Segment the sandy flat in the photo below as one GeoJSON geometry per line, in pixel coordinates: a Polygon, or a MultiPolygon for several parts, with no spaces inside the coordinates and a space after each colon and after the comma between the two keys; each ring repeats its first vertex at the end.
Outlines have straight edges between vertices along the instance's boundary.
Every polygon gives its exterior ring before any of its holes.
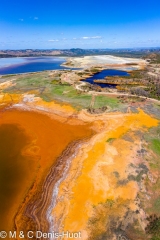
{"type": "MultiPolygon", "coordinates": [[[[135,58],[126,58],[113,56],[109,55],[105,55],[101,56],[97,55],[98,56],[86,56],[82,57],[68,58],[67,64],[73,67],[86,67],[98,65],[115,65],[132,64],[145,65],[146,63],[146,61],[141,59],[135,58]]],[[[65,64],[64,64],[64,65],[68,66],[65,64]]]]}

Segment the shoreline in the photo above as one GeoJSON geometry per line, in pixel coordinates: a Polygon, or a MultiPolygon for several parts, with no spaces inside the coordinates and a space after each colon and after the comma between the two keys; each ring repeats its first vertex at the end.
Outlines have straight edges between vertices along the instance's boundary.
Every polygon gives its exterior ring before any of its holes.
{"type": "MultiPolygon", "coordinates": [[[[80,195],[73,192],[81,190],[82,188],[77,187],[77,184],[83,184],[83,179],[88,179],[88,175],[92,179],[90,183],[95,193],[101,185],[104,197],[99,195],[95,198],[94,194],[90,193],[89,198],[82,197],[85,204],[82,204],[81,208],[81,212],[87,207],[88,214],[85,214],[84,224],[81,215],[76,215],[80,221],[79,227],[73,231],[82,230],[83,236],[82,240],[85,240],[85,234],[91,234],[87,227],[88,216],[92,218],[93,211],[90,204],[96,205],[100,202],[105,200],[107,196],[106,193],[110,188],[114,193],[114,184],[112,183],[108,189],[107,182],[106,184],[107,173],[115,172],[114,165],[112,170],[112,163],[114,162],[125,178],[126,174],[125,170],[128,163],[127,157],[124,162],[124,156],[121,157],[124,166],[124,170],[120,168],[118,154],[121,150],[118,147],[122,144],[126,143],[126,148],[131,157],[133,152],[130,148],[133,144],[125,142],[121,139],[121,135],[127,133],[131,125],[133,130],[140,129],[146,125],[147,129],[151,124],[155,125],[156,121],[141,111],[137,114],[133,113],[129,113],[97,114],[93,115],[88,113],[83,110],[76,115],[76,118],[86,123],[95,123],[94,128],[96,128],[95,135],[93,135],[93,127],[91,135],[80,140],[75,140],[69,143],[56,160],[54,164],[48,169],[38,185],[35,192],[31,190],[34,189],[34,182],[29,191],[30,197],[26,197],[15,217],[14,222],[14,227],[17,231],[22,230],[26,231],[29,228],[34,231],[36,229],[45,232],[50,232],[54,227],[54,231],[61,230],[72,229],[72,219],[70,220],[71,216],[75,222],[74,217],[79,209],[76,208],[74,213],[72,216],[72,207],[67,204],[74,202],[78,205],[78,199],[80,195]],[[107,140],[113,137],[115,142],[116,143],[111,146],[107,140]],[[105,166],[107,172],[101,172],[99,166],[101,167],[105,166]],[[105,183],[105,184],[98,185],[98,179],[105,183]],[[88,207],[86,199],[92,200],[88,207]],[[136,121],[135,120],[139,122],[133,128],[132,124],[136,121]],[[85,163],[93,170],[87,170],[85,163]],[[117,151],[117,155],[113,153],[117,151]],[[122,125],[126,126],[123,129],[122,125]],[[82,178],[82,181],[77,180],[82,178]],[[65,223],[64,227],[63,229],[63,223],[65,223]],[[73,190],[73,184],[75,187],[73,190]]],[[[130,195],[130,189],[135,188],[133,196],[130,199],[130,203],[136,210],[135,199],[136,194],[138,191],[138,186],[134,183],[127,183],[129,184],[125,187],[120,186],[119,191],[117,188],[117,196],[123,196],[125,202],[126,196],[124,196],[126,190],[130,195]]],[[[39,112],[40,111],[46,114],[44,111],[44,105],[41,109],[36,109],[36,105],[31,109],[39,112]]],[[[89,182],[85,181],[86,185],[84,185],[85,189],[89,182]]],[[[31,111],[30,104],[28,109],[31,111]]],[[[50,115],[55,112],[49,112],[50,115]]],[[[138,151],[137,147],[134,151],[138,151]]]]}
{"type": "MultiPolygon", "coordinates": [[[[139,172],[147,175],[148,163],[143,154],[150,151],[146,148],[148,141],[141,137],[147,135],[150,129],[158,126],[159,122],[158,108],[159,100],[131,94],[114,92],[109,90],[99,92],[90,87],[83,87],[86,83],[80,81],[80,77],[86,76],[89,71],[64,71],[62,75],[60,70],[49,70],[46,74],[26,75],[1,79],[6,81],[1,84],[1,124],[19,124],[29,138],[29,144],[23,149],[23,154],[29,157],[31,161],[35,155],[35,169],[30,166],[31,181],[25,184],[21,183],[21,188],[26,189],[25,194],[20,196],[14,208],[14,214],[8,214],[12,220],[14,230],[25,232],[29,230],[33,231],[50,232],[54,231],[58,232],[70,230],[75,232],[82,231],[83,240],[92,239],[98,229],[105,227],[105,231],[109,231],[113,214],[118,225],[121,222],[127,235],[127,225],[133,223],[125,218],[129,214],[138,219],[141,227],[145,229],[147,211],[137,205],[137,200],[142,201],[138,195],[139,191],[144,190],[143,179],[139,178],[139,172]],[[13,86],[17,78],[17,88],[13,86]],[[105,226],[103,220],[103,213],[105,213],[105,226]],[[98,223],[94,222],[94,216],[98,219],[98,223]],[[40,89],[44,85],[44,94],[40,89]],[[122,213],[116,211],[121,208],[122,213]],[[131,97],[140,98],[135,100],[131,97]],[[130,213],[126,212],[129,207],[130,213]],[[116,96],[127,96],[122,98],[116,96]],[[72,104],[77,101],[77,105],[72,104]],[[141,214],[143,210],[145,215],[141,214]]],[[[113,239],[118,237],[115,226],[113,233],[113,239]]],[[[17,235],[17,240],[21,239],[17,235]]]]}
{"type": "MultiPolygon", "coordinates": [[[[55,164],[51,167],[44,180],[42,180],[43,184],[42,183],[42,188],[39,193],[35,200],[31,199],[27,204],[26,202],[26,206],[23,212],[21,213],[17,213],[16,215],[22,214],[28,218],[29,219],[33,221],[37,229],[43,232],[49,232],[52,226],[51,223],[53,223],[53,219],[51,215],[50,216],[50,212],[57,199],[53,199],[54,194],[53,194],[57,189],[57,188],[60,184],[65,178],[67,174],[67,172],[70,166],[70,163],[72,159],[78,150],[82,141],[83,140],[80,141],[75,141],[69,144],[69,146],[62,152],[61,156],[58,157],[55,164]],[[67,169],[66,167],[66,160],[69,159],[69,163],[67,163],[67,169]],[[65,167],[66,169],[64,172],[65,167]]],[[[16,222],[16,218],[15,221],[15,229],[18,229],[16,222]]],[[[25,225],[24,224],[24,229],[26,229],[25,225]]],[[[58,194],[58,192],[55,193],[58,194]]]]}
{"type": "MultiPolygon", "coordinates": [[[[63,59],[65,63],[67,61],[67,57],[48,56],[38,56],[36,57],[16,57],[4,58],[0,58],[0,70],[3,69],[10,68],[8,67],[15,68],[21,66],[23,66],[29,63],[33,63],[28,61],[29,59],[33,59],[37,60],[41,58],[46,59],[61,59],[61,60],[63,59]],[[18,60],[16,59],[21,60],[23,61],[19,62],[15,62],[7,63],[3,65],[1,65],[1,59],[2,59],[2,62],[4,62],[4,60],[10,60],[12,61],[13,59],[18,60]]],[[[51,70],[45,70],[30,72],[18,73],[4,74],[0,74],[0,77],[3,76],[15,75],[24,74],[34,73],[38,72],[49,71],[60,70],[64,70],[62,69],[55,69],[51,70]]],[[[62,67],[63,67],[61,63],[59,66],[62,67]]]]}
{"type": "MultiPolygon", "coordinates": [[[[14,217],[12,221],[12,225],[14,230],[26,230],[28,226],[34,227],[34,226],[42,228],[45,221],[45,227],[48,231],[47,225],[48,227],[47,219],[49,219],[49,207],[51,203],[53,192],[53,187],[58,185],[56,184],[62,180],[65,176],[69,167],[69,160],[71,161],[75,154],[81,143],[91,136],[94,132],[90,124],[85,124],[82,120],[79,127],[77,125],[79,121],[74,117],[72,112],[70,112],[70,109],[65,109],[67,115],[63,116],[65,115],[59,111],[56,113],[47,109],[45,112],[43,106],[42,109],[36,109],[34,105],[33,108],[22,106],[19,109],[19,106],[9,106],[8,108],[6,104],[6,109],[3,105],[2,114],[2,120],[1,124],[5,123],[16,124],[24,124],[24,129],[28,130],[26,123],[21,120],[15,120],[6,116],[13,116],[14,112],[23,114],[27,114],[29,116],[33,116],[41,113],[41,116],[37,115],[43,120],[40,120],[44,126],[44,120],[49,118],[53,125],[55,121],[60,123],[58,123],[57,127],[66,124],[64,135],[67,133],[68,137],[62,138],[60,150],[62,147],[62,151],[55,148],[50,149],[50,144],[55,145],[54,140],[51,139],[51,144],[49,141],[47,145],[49,145],[46,150],[44,145],[43,153],[39,152],[43,162],[45,160],[44,157],[49,160],[47,164],[47,161],[44,167],[43,167],[42,163],[35,159],[37,166],[36,172],[31,173],[33,177],[29,185],[23,186],[25,191],[24,196],[22,196],[15,210],[14,217]],[[45,151],[47,154],[48,149],[53,152],[57,152],[57,153],[50,157],[44,155],[45,151]],[[68,132],[73,131],[78,127],[76,136],[68,132]],[[35,221],[36,225],[32,223],[35,221]],[[72,117],[74,118],[72,123],[72,117]],[[58,151],[60,153],[57,156],[58,151]],[[25,225],[23,229],[23,224],[25,225]],[[43,115],[43,118],[40,117],[43,115]]],[[[29,145],[25,151],[30,151],[32,148],[32,142],[36,140],[32,139],[29,145]]],[[[43,147],[43,145],[39,145],[41,141],[41,139],[36,143],[37,149],[43,147]]],[[[40,137],[39,136],[36,129],[34,135],[37,136],[36,139],[40,137]]],[[[37,125],[40,132],[44,130],[37,125]]],[[[29,130],[32,134],[32,128],[34,129],[33,125],[29,130]]],[[[47,133],[49,128],[44,135],[44,140],[47,133]]],[[[55,126],[50,125],[51,129],[55,126]]],[[[26,152],[27,155],[32,153],[26,152]]],[[[55,108],[56,112],[59,109],[55,108]]],[[[48,141],[47,139],[44,141],[48,141]]]]}
{"type": "MultiPolygon", "coordinates": [[[[26,61],[19,64],[10,64],[2,66],[0,64],[0,68],[5,68],[13,66],[14,67],[19,65],[23,65],[27,64],[27,59],[31,59],[46,58],[64,59],[64,62],[60,64],[60,67],[65,67],[68,71],[69,69],[76,70],[80,70],[96,66],[102,67],[104,69],[116,69],[123,70],[124,67],[132,68],[133,69],[128,69],[128,71],[130,71],[143,68],[143,66],[140,66],[148,63],[145,60],[133,58],[116,57],[111,55],[96,55],[92,56],[74,57],[51,56],[47,56],[27,57],[22,57],[4,58],[0,58],[3,62],[3,59],[7,60],[8,59],[19,59],[26,60],[26,61]],[[70,62],[73,64],[69,65],[68,66],[68,62],[70,62]],[[96,59],[95,61],[94,63],[94,59],[96,59]]],[[[7,74],[0,74],[0,78],[1,76],[12,75],[23,74],[40,72],[45,71],[64,70],[66,70],[64,69],[54,69],[52,70],[46,70],[30,72],[19,73],[7,74]]],[[[127,71],[127,69],[124,69],[124,71],[127,71]]]]}

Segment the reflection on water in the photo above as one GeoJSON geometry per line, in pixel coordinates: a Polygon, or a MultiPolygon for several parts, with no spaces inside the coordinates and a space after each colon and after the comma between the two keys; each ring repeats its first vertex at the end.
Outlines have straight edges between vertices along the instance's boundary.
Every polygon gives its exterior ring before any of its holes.
{"type": "Polygon", "coordinates": [[[28,144],[28,140],[24,133],[22,129],[17,126],[13,124],[4,124],[0,126],[0,229],[3,230],[7,227],[7,222],[10,222],[10,219],[14,216],[9,216],[9,213],[12,212],[12,208],[19,194],[24,191],[23,188],[23,184],[28,174],[29,169],[28,164],[27,157],[22,155],[22,149],[28,144]]]}
{"type": "MultiPolygon", "coordinates": [[[[23,58],[0,58],[0,74],[4,75],[9,74],[17,74],[22,73],[35,72],[49,70],[59,70],[66,69],[66,67],[60,65],[65,62],[65,58],[59,57],[31,57],[25,58],[21,57],[23,58]]],[[[73,68],[76,69],[78,68],[73,68]]]]}
{"type": "Polygon", "coordinates": [[[60,65],[64,62],[65,62],[65,59],[56,57],[44,57],[38,58],[34,57],[32,58],[19,58],[19,61],[15,58],[12,59],[12,61],[8,61],[8,65],[6,60],[5,65],[4,63],[4,59],[0,59],[0,74],[16,74],[21,73],[34,72],[47,70],[64,69],[64,67],[60,65]]]}

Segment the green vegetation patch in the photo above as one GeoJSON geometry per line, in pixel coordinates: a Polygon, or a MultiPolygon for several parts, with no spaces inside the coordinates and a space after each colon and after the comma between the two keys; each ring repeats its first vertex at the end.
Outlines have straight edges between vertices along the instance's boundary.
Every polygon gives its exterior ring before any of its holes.
{"type": "Polygon", "coordinates": [[[160,186],[160,178],[158,178],[156,182],[153,186],[153,190],[156,192],[159,192],[160,186]]]}
{"type": "Polygon", "coordinates": [[[117,138],[108,138],[106,142],[111,143],[117,138]]]}
{"type": "Polygon", "coordinates": [[[151,240],[152,238],[152,240],[156,240],[160,239],[160,217],[158,217],[158,216],[154,214],[147,218],[148,222],[149,222],[146,228],[145,227],[146,233],[153,235],[152,236],[151,240]]]}
{"type": "Polygon", "coordinates": [[[131,75],[125,76],[120,76],[123,78],[127,78],[128,79],[132,78],[133,80],[136,79],[141,79],[144,75],[146,71],[145,70],[141,71],[143,70],[134,70],[129,74],[131,75]]]}
{"type": "Polygon", "coordinates": [[[113,207],[113,206],[115,203],[116,202],[112,199],[107,199],[105,203],[106,207],[111,207],[109,208],[113,207]]]}
{"type": "Polygon", "coordinates": [[[48,101],[57,100],[61,102],[69,103],[70,104],[74,107],[78,109],[87,108],[89,107],[91,100],[91,96],[86,94],[82,94],[80,93],[70,85],[66,84],[52,84],[52,85],[48,90],[47,88],[41,96],[43,99],[48,101]]]}
{"type": "Polygon", "coordinates": [[[24,76],[26,75],[21,75],[17,76],[16,80],[16,86],[7,88],[6,87],[5,92],[15,93],[18,92],[22,92],[22,93],[27,91],[31,89],[36,89],[41,88],[50,87],[51,83],[51,80],[46,73],[40,73],[42,74],[36,73],[38,74],[31,74],[24,76]]]}
{"type": "Polygon", "coordinates": [[[153,163],[152,161],[149,165],[150,165],[150,168],[155,169],[159,169],[159,163],[157,162],[153,163]]]}
{"type": "Polygon", "coordinates": [[[158,139],[152,139],[151,142],[151,147],[153,151],[157,154],[160,154],[160,140],[158,139]]]}
{"type": "Polygon", "coordinates": [[[154,208],[156,212],[160,212],[160,197],[159,197],[155,200],[154,204],[154,208]]]}
{"type": "MultiPolygon", "coordinates": [[[[77,108],[80,109],[85,108],[89,108],[92,100],[92,96],[88,94],[79,92],[72,86],[68,84],[54,84],[52,81],[52,84],[48,90],[47,88],[41,96],[44,99],[50,101],[54,100],[54,99],[71,104],[72,106],[77,108]]],[[[118,99],[114,98],[110,98],[106,96],[96,96],[95,99],[94,105],[94,109],[100,108],[105,106],[109,106],[112,109],[118,108],[121,104],[120,104],[118,99]]]]}
{"type": "Polygon", "coordinates": [[[98,68],[92,68],[89,70],[93,73],[97,73],[101,70],[98,68]]]}
{"type": "Polygon", "coordinates": [[[152,240],[160,240],[160,237],[155,236],[150,239],[152,240]]]}
{"type": "Polygon", "coordinates": [[[60,84],[60,80],[56,79],[53,79],[51,82],[51,84],[55,84],[56,85],[60,84]]]}
{"type": "Polygon", "coordinates": [[[106,96],[96,96],[94,106],[94,108],[100,108],[104,106],[108,106],[112,108],[113,110],[113,108],[117,108],[120,107],[121,104],[120,103],[118,99],[117,98],[113,98],[106,96]]]}
{"type": "Polygon", "coordinates": [[[144,138],[148,145],[148,149],[152,150],[157,156],[156,160],[155,158],[155,154],[150,160],[151,166],[154,167],[156,166],[152,164],[156,164],[156,165],[160,163],[159,157],[160,153],[160,124],[156,127],[154,127],[150,128],[149,132],[145,133],[144,138]]]}
{"type": "Polygon", "coordinates": [[[12,77],[17,75],[15,74],[9,74],[7,75],[3,75],[2,79],[3,78],[7,78],[12,77]]]}
{"type": "MultiPolygon", "coordinates": [[[[16,85],[8,88],[4,90],[4,92],[13,93],[24,93],[28,91],[35,90],[37,95],[46,101],[50,102],[51,101],[56,100],[63,103],[68,103],[79,110],[82,109],[88,109],[91,105],[92,100],[92,96],[86,93],[83,93],[76,90],[73,86],[68,84],[69,83],[61,83],[60,74],[48,75],[48,73],[46,72],[40,72],[42,73],[29,74],[17,75],[16,81],[16,85]]],[[[117,98],[110,97],[106,96],[96,96],[95,99],[93,108],[96,109],[107,107],[109,111],[110,110],[117,110],[122,105],[117,98]]]]}

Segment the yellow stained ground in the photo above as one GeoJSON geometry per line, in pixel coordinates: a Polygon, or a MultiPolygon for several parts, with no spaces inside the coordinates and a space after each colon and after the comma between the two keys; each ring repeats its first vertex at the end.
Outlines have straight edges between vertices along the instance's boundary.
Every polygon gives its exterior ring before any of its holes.
{"type": "MultiPolygon", "coordinates": [[[[69,116],[67,115],[72,114],[76,112],[75,109],[68,104],[59,105],[61,104],[57,103],[53,102],[55,101],[50,102],[46,102],[41,99],[42,98],[37,97],[35,98],[34,99],[35,105],[45,109],[52,110],[50,111],[54,110],[54,112],[63,112],[64,116],[69,116]]],[[[29,103],[31,104],[28,103],[28,105],[34,106],[33,102],[29,103]]]]}
{"type": "Polygon", "coordinates": [[[22,95],[20,94],[14,94],[2,93],[4,94],[0,94],[0,104],[3,105],[14,103],[19,103],[22,99],[22,95]]]}
{"type": "MultiPolygon", "coordinates": [[[[134,202],[138,189],[136,182],[131,181],[124,186],[117,186],[117,179],[113,173],[118,172],[121,179],[125,179],[127,177],[129,164],[134,161],[137,149],[139,147],[140,141],[139,137],[134,137],[134,143],[120,139],[124,134],[128,134],[137,130],[147,131],[149,127],[157,126],[158,122],[157,120],[144,113],[143,111],[139,109],[139,113],[127,114],[111,115],[103,114],[104,121],[104,125],[101,131],[88,142],[83,145],[79,153],[73,161],[68,177],[62,182],[60,187],[57,204],[52,213],[58,223],[61,231],[62,230],[73,232],[80,231],[82,232],[82,239],[88,239],[89,230],[87,226],[88,220],[92,215],[94,210],[93,206],[95,206],[102,202],[106,202],[107,199],[111,199],[115,200],[119,198],[125,200],[129,200],[129,208],[136,209],[134,202]],[[115,138],[112,144],[106,141],[110,138],[115,138]]],[[[89,121],[89,115],[87,114],[86,120],[89,121]]],[[[93,116],[90,117],[93,121],[93,116]]],[[[83,120],[85,117],[83,113],[83,120]]]]}
{"type": "MultiPolygon", "coordinates": [[[[46,169],[50,167],[52,156],[58,156],[62,149],[66,144],[75,138],[74,132],[78,133],[78,127],[80,136],[85,135],[88,128],[83,127],[84,122],[92,123],[93,128],[99,132],[86,143],[83,143],[79,152],[73,161],[67,178],[61,184],[57,200],[57,204],[53,210],[53,216],[59,224],[61,230],[68,230],[72,232],[81,231],[83,240],[88,239],[88,235],[90,231],[87,224],[90,217],[92,217],[94,210],[93,206],[97,206],[101,202],[106,202],[107,198],[115,200],[119,198],[123,200],[129,200],[128,205],[131,209],[136,209],[134,202],[136,196],[139,189],[136,182],[131,181],[124,186],[117,186],[117,179],[113,173],[118,172],[121,179],[125,179],[128,174],[129,164],[135,161],[134,157],[141,141],[139,137],[134,137],[134,143],[121,139],[122,134],[129,134],[137,130],[147,131],[149,128],[157,125],[158,121],[146,114],[141,110],[137,113],[124,114],[120,113],[116,113],[95,115],[91,115],[82,110],[77,116],[79,119],[72,117],[77,113],[73,108],[68,105],[60,105],[54,102],[50,103],[46,103],[39,98],[34,98],[34,101],[24,101],[24,95],[16,95],[6,94],[0,96],[1,104],[22,103],[34,110],[40,107],[48,114],[54,113],[49,120],[45,120],[46,116],[40,116],[39,113],[27,112],[23,113],[19,111],[4,113],[5,118],[1,119],[3,123],[11,123],[18,124],[23,127],[28,135],[33,137],[33,145],[24,149],[24,154],[41,156],[41,160],[39,164],[46,168],[42,168],[38,177],[40,179],[46,169]],[[55,119],[66,124],[71,135],[67,135],[67,142],[57,142],[57,134],[55,139],[55,143],[57,147],[53,146],[53,136],[51,132],[55,127],[52,121],[55,119]],[[114,138],[114,142],[106,142],[110,138],[114,138]],[[51,152],[51,146],[56,149],[55,153],[51,152]],[[43,137],[41,132],[44,132],[43,137]],[[46,161],[46,155],[48,160],[46,161]]],[[[67,131],[62,128],[61,133],[67,131]]],[[[56,128],[59,128],[57,124],[56,128]]]]}
{"type": "Polygon", "coordinates": [[[13,83],[13,80],[8,80],[10,81],[6,81],[2,83],[0,83],[0,90],[2,90],[9,87],[16,85],[16,83],[13,83]]]}
{"type": "Polygon", "coordinates": [[[68,104],[60,104],[53,101],[51,102],[47,102],[43,101],[40,97],[35,97],[35,95],[34,93],[30,94],[29,93],[25,94],[17,94],[1,93],[0,96],[0,103],[2,106],[5,105],[11,105],[19,103],[31,107],[31,109],[37,108],[38,110],[38,107],[45,112],[50,111],[59,114],[63,113],[63,117],[68,117],[68,116],[73,114],[76,112],[75,109],[68,104]]]}

